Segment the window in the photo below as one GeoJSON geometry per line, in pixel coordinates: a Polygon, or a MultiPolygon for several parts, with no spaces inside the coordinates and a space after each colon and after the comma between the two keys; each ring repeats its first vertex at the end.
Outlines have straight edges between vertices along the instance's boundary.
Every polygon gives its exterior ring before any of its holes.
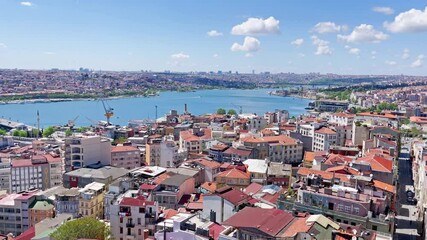
{"type": "Polygon", "coordinates": [[[357,214],[359,214],[360,211],[358,207],[355,207],[354,209],[354,213],[357,214]]]}
{"type": "Polygon", "coordinates": [[[344,206],[342,204],[338,204],[338,205],[337,209],[338,207],[338,211],[343,211],[344,210],[344,206]]]}
{"type": "Polygon", "coordinates": [[[372,225],[372,230],[377,231],[377,226],[376,225],[372,225]]]}
{"type": "Polygon", "coordinates": [[[345,206],[345,212],[350,212],[351,211],[351,207],[349,206],[345,206]]]}
{"type": "Polygon", "coordinates": [[[120,234],[123,234],[123,227],[121,227],[119,228],[120,234]]]}

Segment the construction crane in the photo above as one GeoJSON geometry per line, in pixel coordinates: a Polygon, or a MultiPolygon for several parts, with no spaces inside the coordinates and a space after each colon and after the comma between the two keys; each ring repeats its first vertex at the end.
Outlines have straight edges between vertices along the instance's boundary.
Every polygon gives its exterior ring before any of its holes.
{"type": "Polygon", "coordinates": [[[106,104],[103,99],[100,99],[101,103],[102,102],[104,109],[105,113],[104,116],[106,116],[107,120],[107,124],[110,125],[111,125],[110,119],[114,114],[113,110],[115,110],[109,106],[108,103],[106,104]]]}
{"type": "Polygon", "coordinates": [[[239,108],[239,114],[242,114],[243,112],[243,107],[241,106],[237,106],[237,105],[232,103],[233,106],[237,108],[239,108]]]}
{"type": "Polygon", "coordinates": [[[75,122],[79,117],[80,116],[76,116],[74,119],[68,120],[68,122],[67,126],[71,128],[73,128],[75,126],[75,122]]]}

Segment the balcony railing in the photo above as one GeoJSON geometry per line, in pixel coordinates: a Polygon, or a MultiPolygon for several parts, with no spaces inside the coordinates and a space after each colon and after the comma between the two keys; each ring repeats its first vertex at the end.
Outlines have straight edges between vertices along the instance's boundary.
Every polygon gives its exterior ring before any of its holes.
{"type": "Polygon", "coordinates": [[[135,223],[131,222],[127,222],[129,223],[126,223],[126,227],[129,228],[134,228],[135,227],[135,223]]]}
{"type": "Polygon", "coordinates": [[[119,212],[118,215],[121,216],[131,216],[131,212],[119,212]]]}

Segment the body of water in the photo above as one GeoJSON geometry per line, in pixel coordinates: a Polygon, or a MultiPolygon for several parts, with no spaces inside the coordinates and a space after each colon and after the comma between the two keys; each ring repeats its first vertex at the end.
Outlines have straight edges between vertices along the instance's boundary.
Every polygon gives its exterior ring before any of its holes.
{"type": "MultiPolygon", "coordinates": [[[[217,108],[234,109],[238,112],[241,105],[244,113],[256,113],[260,115],[268,111],[273,111],[276,109],[284,109],[289,111],[292,116],[303,114],[310,100],[290,97],[271,96],[267,93],[273,89],[257,89],[255,90],[204,90],[192,92],[161,92],[159,96],[146,98],[142,97],[113,99],[105,101],[114,109],[114,115],[110,120],[114,124],[126,125],[130,119],[155,119],[155,106],[158,105],[158,117],[162,117],[172,109],[176,109],[181,114],[184,110],[184,104],[188,105],[188,111],[195,115],[216,112],[217,108]]],[[[101,101],[92,101],[82,100],[76,101],[47,103],[13,104],[0,105],[0,117],[15,120],[32,126],[36,126],[36,118],[37,109],[40,113],[40,121],[41,127],[46,127],[52,125],[65,125],[69,120],[79,116],[76,122],[76,126],[84,126],[91,125],[92,121],[105,120],[104,113],[104,109],[101,101]]]]}

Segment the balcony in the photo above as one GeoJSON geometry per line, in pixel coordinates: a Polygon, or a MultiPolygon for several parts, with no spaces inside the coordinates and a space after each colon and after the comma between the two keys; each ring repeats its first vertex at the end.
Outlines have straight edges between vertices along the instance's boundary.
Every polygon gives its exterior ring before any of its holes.
{"type": "Polygon", "coordinates": [[[127,222],[129,223],[126,223],[126,227],[129,228],[134,228],[135,227],[135,223],[131,222],[127,222]]]}
{"type": "Polygon", "coordinates": [[[123,217],[126,216],[126,217],[131,216],[131,212],[119,212],[118,215],[123,217]]]}

